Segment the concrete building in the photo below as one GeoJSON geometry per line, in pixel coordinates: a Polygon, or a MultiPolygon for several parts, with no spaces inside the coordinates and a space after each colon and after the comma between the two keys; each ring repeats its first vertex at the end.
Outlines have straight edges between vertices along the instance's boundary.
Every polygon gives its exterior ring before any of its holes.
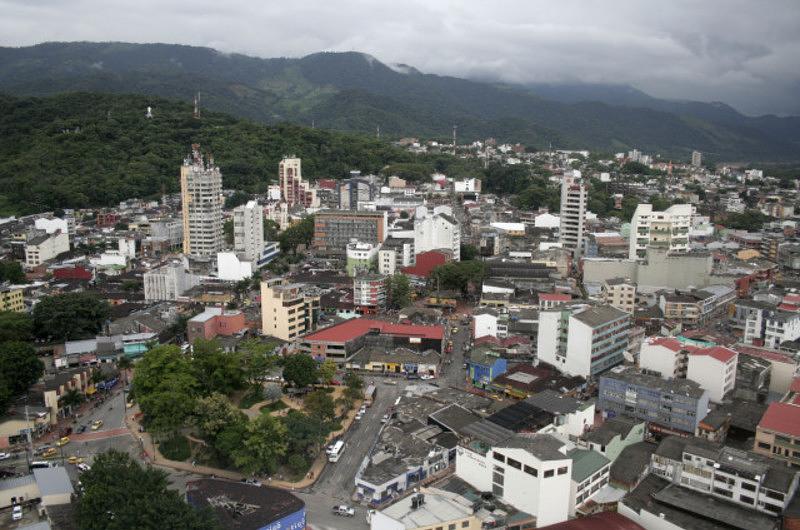
{"type": "Polygon", "coordinates": [[[183,263],[179,261],[174,261],[147,272],[143,274],[144,295],[146,301],[169,300],[176,300],[187,291],[200,283],[198,278],[187,271],[183,263]]]}
{"type": "Polygon", "coordinates": [[[623,416],[617,416],[606,420],[597,428],[585,434],[583,440],[586,445],[593,451],[597,452],[604,456],[611,462],[615,462],[625,448],[634,444],[643,442],[646,430],[646,421],[637,420],[623,416]]]}
{"type": "Polygon", "coordinates": [[[248,261],[255,263],[260,259],[264,246],[263,215],[262,207],[254,200],[252,200],[233,209],[233,215],[234,250],[238,254],[242,256],[248,261]]]}
{"type": "Polygon", "coordinates": [[[224,242],[223,233],[223,217],[222,176],[218,167],[214,165],[213,158],[204,159],[201,153],[199,144],[193,144],[191,154],[184,160],[180,174],[183,229],[183,254],[199,257],[214,256],[223,249],[224,242]]]}
{"type": "Polygon", "coordinates": [[[452,210],[447,207],[437,207],[432,214],[428,211],[427,207],[419,207],[414,222],[414,249],[416,254],[434,250],[444,249],[452,252],[453,260],[460,261],[461,230],[459,222],[452,216],[452,210]]]}
{"type": "Polygon", "coordinates": [[[588,197],[588,183],[582,179],[579,171],[573,170],[570,175],[564,174],[561,186],[560,221],[559,240],[563,247],[573,252],[575,256],[580,256],[584,249],[585,226],[588,197]]]}
{"type": "Polygon", "coordinates": [[[60,254],[70,251],[69,237],[67,231],[56,231],[52,233],[48,233],[43,230],[37,230],[29,234],[26,241],[24,249],[25,259],[25,265],[30,268],[38,266],[55,258],[60,254]]]}
{"type": "Polygon", "coordinates": [[[650,246],[647,250],[646,259],[642,262],[630,259],[596,258],[583,259],[581,263],[585,283],[600,283],[611,278],[622,277],[628,278],[637,284],[638,288],[651,287],[674,289],[702,288],[710,285],[713,262],[712,254],[705,252],[670,252],[667,248],[650,246]]]}
{"type": "Polygon", "coordinates": [[[237,282],[242,280],[251,278],[255,269],[255,262],[242,259],[235,252],[220,252],[216,254],[217,260],[217,276],[220,280],[237,282]]]}
{"type": "Polygon", "coordinates": [[[353,277],[353,302],[358,312],[362,314],[371,314],[376,313],[386,306],[387,300],[387,278],[378,274],[362,274],[353,277]]]}
{"type": "Polygon", "coordinates": [[[478,308],[473,312],[473,338],[477,339],[485,336],[498,337],[498,312],[493,309],[488,307],[478,308]]]}
{"type": "Polygon", "coordinates": [[[359,210],[359,203],[365,203],[373,200],[376,194],[374,186],[367,180],[363,178],[351,178],[337,182],[336,197],[338,208],[342,210],[359,210]]]}
{"type": "Polygon", "coordinates": [[[517,435],[489,446],[477,440],[471,443],[460,445],[457,449],[455,474],[479,491],[491,492],[498,498],[518,509],[536,517],[538,528],[567,520],[571,510],[570,502],[572,473],[572,460],[568,455],[569,446],[551,435],[539,434],[530,436],[517,435]]]}
{"type": "Polygon", "coordinates": [[[279,162],[279,184],[281,192],[281,200],[289,206],[301,205],[306,208],[318,207],[319,203],[316,192],[308,182],[302,178],[301,159],[292,157],[286,157],[279,162]]]}
{"type": "Polygon", "coordinates": [[[313,248],[318,252],[328,255],[335,255],[344,256],[346,252],[346,246],[353,239],[363,243],[370,243],[377,246],[384,242],[387,236],[387,212],[323,210],[315,214],[314,237],[312,243],[313,248]]]}
{"type": "Polygon", "coordinates": [[[245,315],[240,311],[236,310],[225,310],[221,307],[207,307],[203,312],[193,317],[187,321],[187,339],[189,343],[193,343],[197,339],[210,340],[218,336],[229,336],[234,335],[246,329],[245,315]]]}
{"type": "Polygon", "coordinates": [[[598,407],[606,418],[624,415],[649,423],[650,432],[694,435],[698,424],[707,414],[709,399],[708,392],[691,380],[664,380],[657,376],[644,374],[637,370],[618,367],[600,377],[598,400],[598,407]]]}
{"type": "Polygon", "coordinates": [[[320,307],[320,293],[306,291],[304,284],[288,283],[284,278],[275,278],[261,283],[262,334],[276,337],[285,341],[291,341],[304,334],[315,329],[320,307]]]}
{"type": "Polygon", "coordinates": [[[725,347],[715,346],[713,347],[695,349],[689,353],[688,362],[687,379],[696,382],[709,393],[709,398],[712,402],[721,403],[726,398],[731,399],[736,381],[736,370],[738,359],[738,353],[725,347]]]}
{"type": "Polygon", "coordinates": [[[9,286],[0,286],[0,311],[24,312],[26,308],[24,303],[23,290],[18,288],[14,288],[9,286]]]}
{"type": "Polygon", "coordinates": [[[355,240],[351,240],[346,247],[346,272],[348,276],[355,276],[359,274],[364,274],[375,270],[375,266],[378,256],[379,245],[367,242],[362,242],[355,240]]]}
{"type": "Polygon", "coordinates": [[[623,355],[627,348],[631,322],[631,316],[623,311],[608,305],[594,307],[583,304],[577,304],[540,312],[537,343],[538,359],[551,365],[569,375],[585,377],[595,376],[623,362],[623,355]]]}
{"type": "Polygon", "coordinates": [[[659,298],[659,306],[665,319],[678,321],[691,325],[701,325],[717,317],[726,315],[730,306],[736,298],[736,292],[734,288],[723,285],[711,285],[699,290],[695,289],[687,292],[664,293],[659,298]]]}
{"type": "Polygon", "coordinates": [[[611,278],[603,282],[601,289],[601,298],[603,302],[627,313],[633,314],[636,306],[636,284],[627,278],[611,278]]]}
{"type": "Polygon", "coordinates": [[[698,151],[693,151],[691,157],[691,166],[694,168],[698,169],[702,167],[702,153],[698,151]]]}
{"type": "Polygon", "coordinates": [[[431,488],[422,488],[419,493],[404,497],[386,508],[376,511],[370,519],[370,530],[427,530],[431,528],[475,530],[481,530],[481,520],[476,517],[473,508],[473,502],[462,496],[448,491],[431,488]]]}
{"type": "MultiPolygon", "coordinates": [[[[778,310],[767,312],[764,316],[764,346],[773,349],[777,349],[783,342],[792,341],[800,338],[800,313],[778,310]]],[[[751,321],[748,320],[748,326],[751,321]]]]}
{"type": "Polygon", "coordinates": [[[416,264],[416,257],[414,249],[414,238],[398,238],[390,237],[386,239],[378,252],[378,273],[390,276],[400,271],[405,267],[410,267],[416,264]]]}
{"type": "Polygon", "coordinates": [[[35,220],[34,225],[35,229],[43,231],[50,235],[58,232],[70,233],[69,228],[69,224],[67,220],[58,218],[47,218],[43,217],[35,220]]]}
{"type": "Polygon", "coordinates": [[[665,248],[672,252],[687,252],[689,248],[689,231],[691,226],[692,208],[691,204],[680,204],[672,205],[662,212],[654,211],[651,204],[638,204],[631,221],[629,259],[645,259],[647,247],[652,246],[665,248]]]}

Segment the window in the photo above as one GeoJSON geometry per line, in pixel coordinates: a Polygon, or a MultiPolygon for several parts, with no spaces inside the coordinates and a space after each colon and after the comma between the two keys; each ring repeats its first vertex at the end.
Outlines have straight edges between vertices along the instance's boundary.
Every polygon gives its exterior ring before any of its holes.
{"type": "Polygon", "coordinates": [[[493,494],[499,497],[503,497],[503,487],[495,484],[494,486],[493,484],[492,490],[493,494]]]}
{"type": "Polygon", "coordinates": [[[524,465],[524,472],[536,477],[538,476],[538,470],[527,465],[524,465]]]}
{"type": "Polygon", "coordinates": [[[449,524],[448,526],[448,530],[456,530],[456,524],[449,524]]]}
{"type": "Polygon", "coordinates": [[[739,501],[746,503],[750,505],[753,505],[755,501],[754,498],[748,496],[742,495],[740,495],[739,499],[741,500],[739,501]]]}
{"type": "Polygon", "coordinates": [[[504,477],[503,475],[498,473],[494,473],[493,476],[493,482],[496,484],[503,485],[504,483],[504,477]]]}
{"type": "Polygon", "coordinates": [[[558,468],[558,475],[563,475],[567,473],[568,469],[568,467],[564,466],[566,467],[562,467],[558,468]]]}
{"type": "Polygon", "coordinates": [[[552,470],[546,470],[544,473],[544,478],[550,478],[554,476],[554,470],[550,469],[552,470]]]}
{"type": "Polygon", "coordinates": [[[765,489],[765,494],[767,498],[783,501],[784,499],[784,494],[782,493],[766,490],[765,489]]]}
{"type": "Polygon", "coordinates": [[[741,486],[741,488],[750,491],[756,491],[756,486],[747,482],[742,481],[741,486]]]}
{"type": "Polygon", "coordinates": [[[767,450],[771,449],[771,444],[763,442],[758,442],[758,447],[763,449],[767,449],[767,450]]]}
{"type": "Polygon", "coordinates": [[[717,488],[715,487],[713,491],[717,494],[732,498],[733,494],[731,491],[723,490],[725,489],[717,488]]]}
{"type": "Polygon", "coordinates": [[[461,526],[461,528],[468,528],[470,524],[470,522],[468,521],[462,521],[461,526]]]}
{"type": "Polygon", "coordinates": [[[506,463],[511,467],[515,468],[516,469],[521,469],[521,464],[520,462],[510,458],[508,458],[506,463]]]}
{"type": "Polygon", "coordinates": [[[498,461],[503,462],[505,462],[505,456],[499,453],[495,452],[493,454],[493,458],[498,461]]]}

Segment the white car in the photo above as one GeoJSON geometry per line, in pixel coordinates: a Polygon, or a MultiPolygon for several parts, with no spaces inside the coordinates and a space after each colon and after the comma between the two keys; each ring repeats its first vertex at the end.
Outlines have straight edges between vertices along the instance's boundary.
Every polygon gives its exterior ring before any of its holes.
{"type": "Polygon", "coordinates": [[[361,420],[363,418],[363,414],[359,412],[355,415],[354,420],[361,420]]]}
{"type": "Polygon", "coordinates": [[[361,414],[365,414],[367,409],[368,408],[364,405],[362,405],[359,410],[360,415],[361,414]]]}
{"type": "Polygon", "coordinates": [[[80,463],[76,465],[79,471],[83,472],[88,471],[91,469],[91,466],[87,464],[83,463],[80,463]]]}
{"type": "Polygon", "coordinates": [[[352,517],[355,515],[355,511],[352,507],[345,505],[338,505],[333,507],[333,514],[346,517],[352,517]]]}
{"type": "Polygon", "coordinates": [[[420,379],[425,380],[430,380],[435,379],[435,376],[429,374],[425,374],[420,376],[420,379]]]}
{"type": "Polygon", "coordinates": [[[12,510],[12,519],[13,521],[17,521],[21,520],[23,516],[22,507],[19,505],[15,505],[12,510]]]}
{"type": "Polygon", "coordinates": [[[11,454],[6,452],[0,452],[0,460],[4,460],[9,459],[11,458],[11,454]]]}

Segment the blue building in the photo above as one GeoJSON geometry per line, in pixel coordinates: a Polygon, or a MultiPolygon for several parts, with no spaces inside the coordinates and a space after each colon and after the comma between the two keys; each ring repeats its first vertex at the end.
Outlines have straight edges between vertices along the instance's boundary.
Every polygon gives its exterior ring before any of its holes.
{"type": "Polygon", "coordinates": [[[266,486],[259,486],[219,479],[201,479],[187,483],[186,495],[188,504],[199,509],[208,508],[214,514],[221,528],[243,530],[306,530],[306,511],[304,502],[288,491],[266,486]]]}
{"type": "Polygon", "coordinates": [[[636,369],[619,367],[613,369],[600,377],[598,400],[598,407],[606,418],[623,415],[648,422],[651,432],[669,434],[694,435],[697,425],[707,415],[709,403],[709,394],[696,383],[685,379],[664,380],[657,376],[643,374],[636,369]]]}
{"type": "Polygon", "coordinates": [[[466,358],[467,370],[467,377],[474,387],[487,388],[494,379],[507,371],[507,361],[499,353],[489,349],[478,348],[471,351],[467,360],[466,358]]]}

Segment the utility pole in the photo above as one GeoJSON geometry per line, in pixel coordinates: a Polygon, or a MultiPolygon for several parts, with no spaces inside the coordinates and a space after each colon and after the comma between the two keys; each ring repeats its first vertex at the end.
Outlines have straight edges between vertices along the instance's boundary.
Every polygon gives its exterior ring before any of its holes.
{"type": "Polygon", "coordinates": [[[25,410],[26,432],[27,443],[26,458],[29,467],[32,460],[33,454],[33,446],[30,422],[29,417],[29,412],[27,400],[26,396],[25,410]]]}
{"type": "Polygon", "coordinates": [[[379,139],[380,139],[380,126],[379,124],[376,128],[376,138],[379,139]]]}

